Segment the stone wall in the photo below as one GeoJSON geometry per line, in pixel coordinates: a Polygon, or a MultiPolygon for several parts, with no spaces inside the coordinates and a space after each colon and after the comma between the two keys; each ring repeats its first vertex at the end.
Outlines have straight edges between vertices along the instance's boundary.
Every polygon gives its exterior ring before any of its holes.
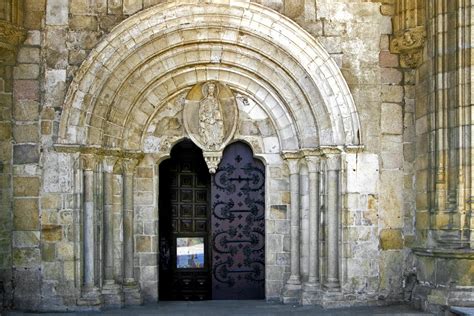
{"type": "MultiPolygon", "coordinates": [[[[60,123],[66,93],[81,64],[113,28],[128,17],[163,1],[139,0],[46,0],[25,0],[25,27],[29,29],[28,37],[18,54],[18,63],[11,72],[13,80],[8,91],[8,80],[4,80],[6,114],[12,109],[13,125],[7,115],[2,142],[4,161],[13,161],[13,167],[3,163],[3,174],[7,183],[13,177],[13,190],[3,190],[6,204],[13,203],[13,218],[3,230],[6,245],[10,243],[10,224],[13,228],[13,248],[12,253],[16,309],[62,309],[66,306],[74,306],[81,287],[82,256],[80,210],[81,174],[74,173],[78,163],[73,155],[57,153],[52,145],[58,141],[60,123]],[[10,145],[10,127],[15,145],[10,145]]],[[[414,115],[421,119],[422,113],[415,113],[414,100],[415,70],[400,68],[399,55],[389,52],[389,35],[393,32],[390,16],[393,11],[392,1],[336,0],[301,1],[255,0],[293,19],[321,43],[342,72],[354,99],[361,125],[360,138],[365,151],[348,152],[344,157],[341,215],[340,276],[345,301],[351,304],[376,300],[397,301],[403,299],[403,278],[411,269],[408,253],[414,238],[414,126],[414,115]]],[[[275,126],[265,112],[251,101],[250,105],[240,104],[240,122],[236,137],[250,143],[258,156],[266,160],[270,191],[267,224],[267,299],[280,299],[283,287],[290,274],[290,207],[289,170],[282,160],[275,126]]],[[[157,200],[157,170],[153,160],[144,160],[138,165],[135,175],[135,271],[147,301],[157,300],[157,200]]],[[[176,104],[171,103],[167,112],[163,110],[153,121],[147,134],[144,150],[148,153],[170,146],[184,136],[176,104]]],[[[308,167],[303,160],[301,178],[303,218],[309,218],[308,167]]],[[[122,178],[114,174],[114,227],[122,227],[119,215],[122,178]]],[[[303,235],[301,269],[304,281],[309,277],[309,236],[303,235]]],[[[116,232],[114,239],[116,262],[120,262],[122,237],[116,232]]],[[[89,118],[90,112],[77,115],[77,126],[89,118]]],[[[417,134],[423,136],[423,121],[417,120],[417,134]]],[[[123,273],[123,266],[117,263],[114,267],[115,276],[123,273]]],[[[321,232],[321,250],[328,239],[327,232],[321,232]]],[[[417,151],[428,143],[426,139],[419,138],[417,151]]],[[[422,212],[417,212],[417,225],[423,224],[422,212]]],[[[103,258],[100,244],[96,250],[98,261],[103,258]]],[[[321,265],[322,275],[327,275],[327,265],[321,265]]],[[[328,261],[328,254],[322,253],[321,261],[328,261]]],[[[9,261],[2,266],[8,270],[9,261]]],[[[102,234],[99,221],[98,234],[102,234]]]]}

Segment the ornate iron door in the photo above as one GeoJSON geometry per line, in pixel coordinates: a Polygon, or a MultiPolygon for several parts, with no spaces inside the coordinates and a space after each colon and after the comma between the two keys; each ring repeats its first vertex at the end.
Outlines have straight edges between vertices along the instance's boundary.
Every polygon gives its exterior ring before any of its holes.
{"type": "Polygon", "coordinates": [[[211,192],[212,214],[211,218],[212,236],[212,299],[263,299],[265,295],[265,215],[264,193],[265,177],[265,169],[263,163],[253,158],[252,150],[244,143],[235,143],[228,146],[224,152],[223,158],[216,173],[212,178],[211,192]]]}

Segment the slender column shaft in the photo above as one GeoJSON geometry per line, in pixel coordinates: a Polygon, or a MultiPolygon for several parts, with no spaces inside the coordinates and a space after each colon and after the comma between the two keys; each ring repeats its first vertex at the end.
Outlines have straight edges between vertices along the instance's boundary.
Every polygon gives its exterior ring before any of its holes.
{"type": "Polygon", "coordinates": [[[105,278],[106,282],[110,283],[114,281],[113,272],[113,255],[114,257],[113,251],[114,247],[113,242],[113,177],[113,168],[116,158],[107,158],[104,162],[104,198],[104,270],[105,278]]]}
{"type": "Polygon", "coordinates": [[[300,240],[299,231],[300,231],[299,218],[300,220],[299,211],[299,184],[298,159],[290,159],[288,160],[290,172],[290,192],[291,198],[290,213],[291,237],[291,263],[290,261],[291,269],[291,274],[289,279],[287,283],[294,285],[301,285],[300,270],[300,266],[299,262],[300,258],[299,244],[300,240]]]}
{"type": "Polygon", "coordinates": [[[134,170],[137,162],[133,160],[124,161],[124,170],[125,172],[123,180],[124,184],[124,218],[123,222],[124,228],[124,273],[125,283],[134,283],[134,269],[133,265],[134,257],[134,236],[133,232],[134,220],[133,197],[133,192],[134,170]]]}
{"type": "Polygon", "coordinates": [[[96,166],[96,162],[93,156],[81,156],[84,171],[83,172],[83,230],[82,228],[83,236],[83,276],[84,288],[89,289],[95,287],[95,234],[94,229],[95,223],[94,219],[95,211],[95,205],[94,194],[95,190],[94,171],[96,166]]]}
{"type": "Polygon", "coordinates": [[[338,243],[339,227],[339,212],[338,208],[339,196],[339,159],[338,155],[333,157],[329,157],[328,161],[327,182],[328,193],[327,218],[327,257],[328,261],[327,272],[327,281],[326,286],[327,288],[337,290],[339,287],[339,247],[338,243]]]}
{"type": "Polygon", "coordinates": [[[83,214],[84,218],[83,225],[83,237],[84,245],[83,243],[84,271],[84,283],[85,287],[93,287],[94,285],[95,274],[94,263],[94,192],[94,172],[91,170],[84,170],[84,210],[83,214]]]}
{"type": "Polygon", "coordinates": [[[320,216],[319,201],[319,157],[306,157],[307,161],[309,173],[310,216],[310,241],[309,266],[309,273],[308,284],[315,284],[319,283],[319,220],[320,216]]]}

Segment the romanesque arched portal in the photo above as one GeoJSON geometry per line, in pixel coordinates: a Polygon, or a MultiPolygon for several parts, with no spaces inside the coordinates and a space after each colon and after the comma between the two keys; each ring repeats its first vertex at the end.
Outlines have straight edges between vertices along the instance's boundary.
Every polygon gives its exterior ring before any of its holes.
{"type": "MultiPolygon", "coordinates": [[[[203,91],[201,86],[226,87],[230,101],[224,117],[234,110],[235,125],[230,134],[225,130],[210,143],[216,148],[220,148],[219,142],[241,140],[250,145],[255,155],[265,161],[267,178],[266,189],[266,298],[292,302],[315,303],[321,300],[320,289],[334,300],[341,298],[340,213],[345,181],[342,173],[345,157],[361,146],[361,133],[357,112],[349,90],[338,67],[318,42],[292,21],[265,7],[246,1],[190,1],[161,4],[139,13],[124,21],[100,42],[80,68],[69,88],[62,115],[57,150],[69,153],[80,162],[76,166],[76,189],[79,195],[77,210],[82,219],[81,238],[77,242],[77,290],[80,304],[92,305],[105,304],[139,303],[142,299],[157,300],[158,263],[157,258],[158,182],[156,163],[168,157],[172,145],[185,138],[193,138],[188,127],[186,114],[193,91],[203,91]],[[104,216],[97,222],[98,212],[104,216]]],[[[214,92],[214,88],[208,88],[196,101],[197,105],[214,92]]]]}

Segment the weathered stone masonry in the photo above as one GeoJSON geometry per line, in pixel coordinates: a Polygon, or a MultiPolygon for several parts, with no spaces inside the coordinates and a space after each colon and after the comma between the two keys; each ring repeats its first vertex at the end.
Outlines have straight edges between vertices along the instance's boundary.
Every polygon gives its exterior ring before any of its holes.
{"type": "Polygon", "coordinates": [[[158,275],[159,163],[168,158],[172,146],[190,136],[185,127],[184,109],[189,91],[197,85],[212,81],[227,86],[235,97],[238,115],[233,141],[244,141],[266,165],[266,300],[335,306],[410,300],[423,309],[437,311],[451,304],[473,305],[471,178],[471,24],[473,7],[470,0],[356,0],[201,1],[119,0],[10,0],[0,4],[0,147],[0,206],[0,301],[7,307],[29,310],[96,309],[158,300],[158,275]]]}

